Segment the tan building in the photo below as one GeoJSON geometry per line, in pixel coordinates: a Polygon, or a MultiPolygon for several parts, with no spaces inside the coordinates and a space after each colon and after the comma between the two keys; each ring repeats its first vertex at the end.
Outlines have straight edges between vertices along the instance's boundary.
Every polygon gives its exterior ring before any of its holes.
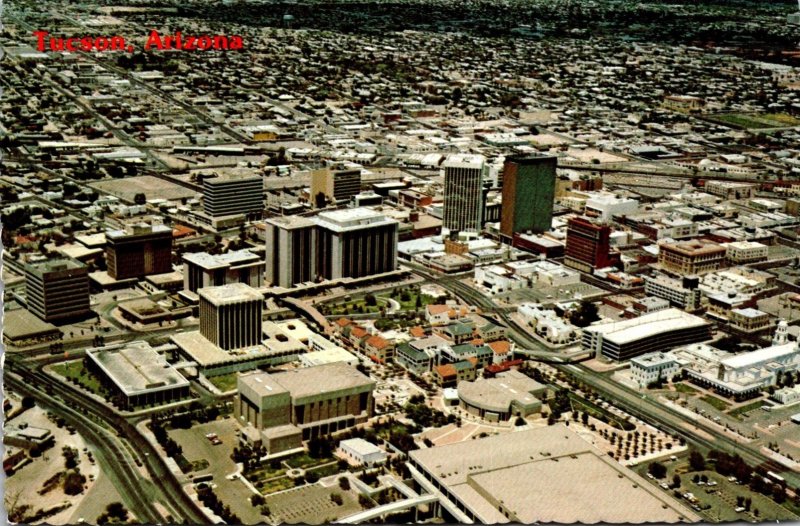
{"type": "Polygon", "coordinates": [[[728,317],[730,322],[733,327],[747,333],[751,333],[766,330],[772,327],[772,323],[769,315],[765,312],[752,308],[746,308],[742,309],[735,309],[731,310],[728,317]]]}
{"type": "Polygon", "coordinates": [[[312,171],[311,192],[311,201],[314,206],[319,207],[325,202],[330,202],[334,203],[338,202],[347,201],[354,196],[360,193],[361,187],[361,173],[359,169],[351,170],[347,170],[333,171],[328,168],[312,171]]]}
{"type": "Polygon", "coordinates": [[[352,366],[339,362],[271,374],[259,371],[241,375],[238,380],[234,411],[236,420],[243,428],[242,438],[248,443],[255,445],[263,444],[270,454],[301,446],[301,441],[315,436],[331,434],[365,421],[374,414],[373,391],[376,383],[352,366]]]}
{"type": "Polygon", "coordinates": [[[691,274],[702,274],[719,269],[726,260],[726,248],[714,242],[697,240],[690,241],[664,244],[660,246],[659,259],[658,261],[661,267],[684,275],[691,274]]]}
{"type": "Polygon", "coordinates": [[[243,283],[234,283],[217,287],[209,287],[198,289],[198,293],[200,300],[199,312],[200,316],[200,334],[210,342],[222,349],[229,350],[255,346],[261,342],[262,336],[262,314],[264,298],[260,292],[243,283]]]}

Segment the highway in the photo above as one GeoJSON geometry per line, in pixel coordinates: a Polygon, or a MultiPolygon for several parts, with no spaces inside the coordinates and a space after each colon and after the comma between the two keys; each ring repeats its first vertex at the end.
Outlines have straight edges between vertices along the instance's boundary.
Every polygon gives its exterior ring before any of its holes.
{"type": "Polygon", "coordinates": [[[171,511],[173,521],[195,524],[209,523],[208,519],[198,506],[185,492],[158,452],[146,438],[140,434],[133,423],[117,414],[105,405],[91,398],[84,396],[41,371],[41,364],[36,365],[22,361],[12,355],[7,361],[4,377],[10,388],[24,395],[32,396],[45,407],[57,414],[61,415],[95,446],[103,469],[117,488],[131,510],[142,523],[157,524],[165,522],[152,503],[160,501],[171,511]],[[149,474],[149,480],[140,473],[128,451],[134,452],[149,474]],[[117,431],[115,437],[108,429],[117,431]]]}
{"type": "Polygon", "coordinates": [[[683,414],[617,382],[580,364],[567,364],[565,360],[553,360],[554,352],[548,350],[539,342],[530,337],[502,310],[498,310],[493,300],[457,279],[443,275],[414,263],[403,262],[412,272],[442,287],[471,304],[495,313],[507,326],[509,337],[519,346],[533,351],[526,354],[531,358],[548,362],[563,374],[571,376],[590,386],[607,400],[632,415],[662,430],[683,438],[689,444],[705,452],[714,449],[740,455],[750,466],[766,465],[769,470],[781,474],[792,488],[800,486],[800,475],[771,460],[756,447],[741,442],[702,421],[689,421],[683,414]],[[552,359],[541,359],[548,356],[552,359]],[[707,439],[703,435],[712,437],[707,439]]]}

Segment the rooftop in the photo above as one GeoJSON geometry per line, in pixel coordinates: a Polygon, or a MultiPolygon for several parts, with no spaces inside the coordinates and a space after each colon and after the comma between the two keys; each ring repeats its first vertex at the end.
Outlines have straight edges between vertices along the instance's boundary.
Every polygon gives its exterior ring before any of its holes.
{"type": "Polygon", "coordinates": [[[213,287],[206,287],[198,290],[198,295],[216,306],[231,304],[250,301],[263,301],[263,295],[255,289],[243,283],[234,283],[226,285],[213,287]]]}
{"type": "Polygon", "coordinates": [[[484,156],[480,155],[460,154],[454,154],[448,156],[445,161],[440,165],[444,168],[458,168],[479,169],[483,168],[486,160],[484,156]]]}
{"type": "Polygon", "coordinates": [[[260,261],[260,257],[247,249],[243,249],[220,254],[214,255],[203,252],[187,253],[183,255],[183,260],[194,264],[209,270],[211,269],[226,268],[232,265],[251,262],[260,261]]]}
{"type": "Polygon", "coordinates": [[[462,382],[458,384],[458,395],[467,403],[478,406],[490,411],[508,412],[512,403],[524,406],[529,406],[539,401],[534,394],[545,392],[545,386],[517,371],[512,370],[489,379],[480,379],[470,382],[462,382]]]}
{"type": "Polygon", "coordinates": [[[703,319],[675,308],[670,308],[628,320],[610,323],[593,325],[583,330],[602,333],[604,338],[621,345],[637,340],[676,330],[707,325],[708,323],[703,319]]]}
{"type": "Polygon", "coordinates": [[[124,393],[129,396],[155,391],[189,386],[189,382],[146,342],[138,341],[123,346],[92,349],[87,349],[87,355],[117,386],[124,393]]]}
{"type": "Polygon", "coordinates": [[[523,522],[594,523],[599,522],[624,523],[698,521],[699,517],[635,473],[610,459],[571,429],[558,425],[491,436],[483,439],[412,451],[409,455],[415,464],[420,466],[476,514],[481,523],[523,522]],[[508,516],[500,511],[501,503],[508,516]]]}

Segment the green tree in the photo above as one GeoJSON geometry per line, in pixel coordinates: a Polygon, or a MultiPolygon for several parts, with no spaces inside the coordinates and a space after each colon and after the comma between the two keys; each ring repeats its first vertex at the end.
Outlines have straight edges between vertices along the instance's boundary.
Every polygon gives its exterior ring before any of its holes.
{"type": "Polygon", "coordinates": [[[147,199],[145,194],[140,192],[141,193],[136,193],[134,197],[134,203],[138,205],[142,205],[146,204],[147,199]]]}

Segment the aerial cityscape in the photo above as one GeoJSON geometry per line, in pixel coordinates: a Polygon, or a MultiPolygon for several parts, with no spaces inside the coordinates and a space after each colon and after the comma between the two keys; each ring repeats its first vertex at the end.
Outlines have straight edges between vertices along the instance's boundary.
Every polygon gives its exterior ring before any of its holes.
{"type": "Polygon", "coordinates": [[[293,524],[696,523],[800,521],[800,4],[792,0],[469,0],[6,0],[0,4],[0,220],[2,228],[4,508],[8,522],[28,524],[293,524]]]}

